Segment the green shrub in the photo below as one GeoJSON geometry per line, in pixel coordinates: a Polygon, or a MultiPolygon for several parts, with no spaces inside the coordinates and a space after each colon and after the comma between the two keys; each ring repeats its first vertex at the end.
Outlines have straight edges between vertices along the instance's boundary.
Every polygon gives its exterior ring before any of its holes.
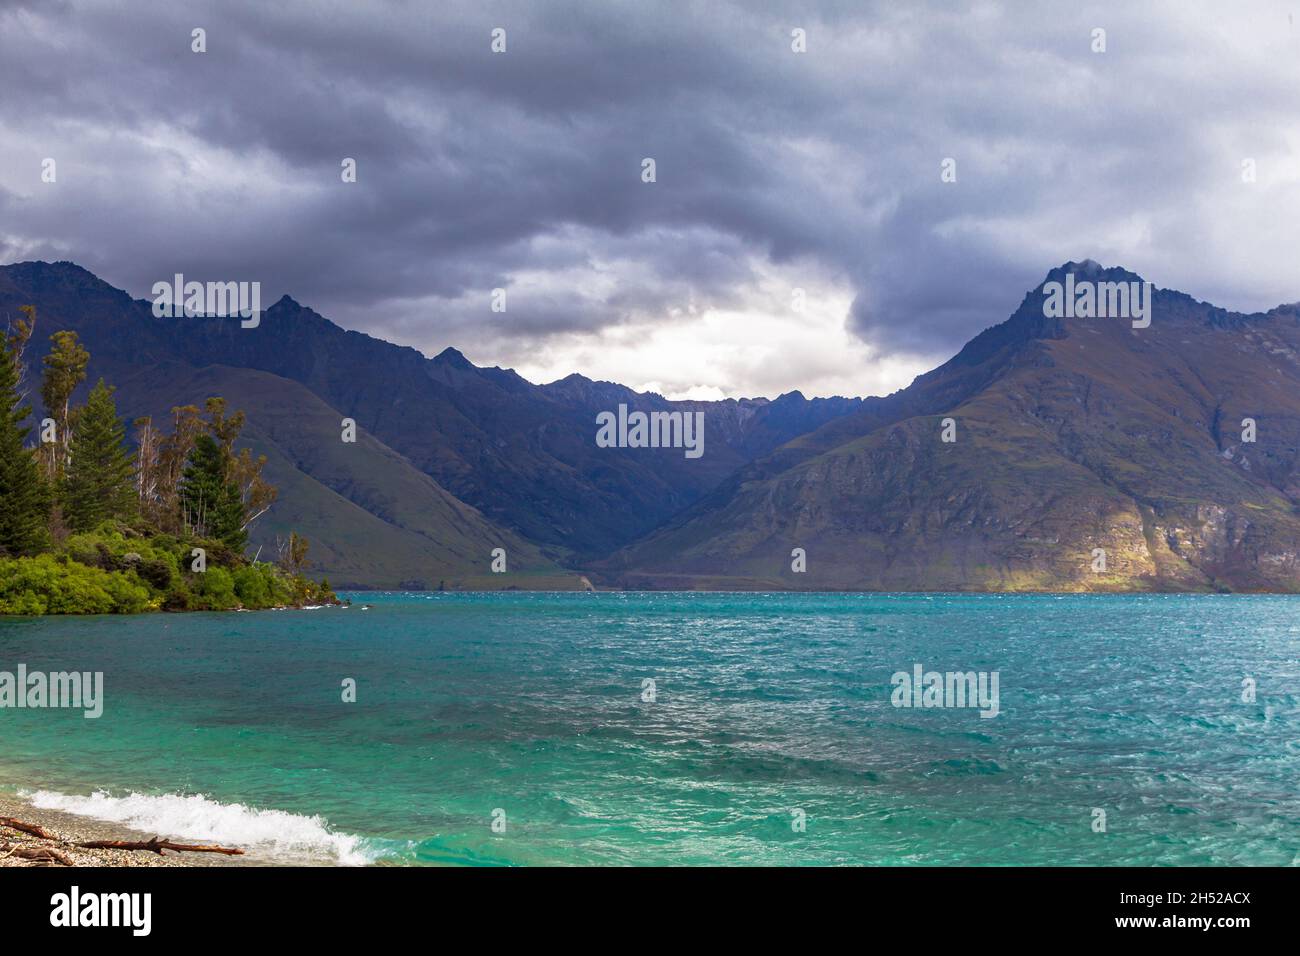
{"type": "Polygon", "coordinates": [[[79,614],[136,613],[150,609],[152,598],[148,589],[133,572],[108,573],[103,570],[46,554],[31,558],[0,560],[0,614],[79,614]]]}
{"type": "Polygon", "coordinates": [[[160,609],[170,611],[249,609],[329,603],[336,599],[327,581],[315,582],[260,561],[251,564],[220,542],[158,534],[142,534],[119,522],[108,520],[93,530],[68,537],[59,553],[30,558],[0,560],[0,614],[30,615],[51,614],[129,613],[160,609]],[[203,573],[190,572],[192,548],[201,547],[206,550],[207,570],[203,573]]]}
{"type": "Polygon", "coordinates": [[[233,579],[230,572],[220,567],[208,567],[205,573],[194,575],[193,592],[196,606],[202,609],[213,610],[224,610],[236,607],[239,602],[235,592],[233,579]]]}
{"type": "Polygon", "coordinates": [[[162,610],[172,612],[183,612],[195,609],[195,599],[188,586],[183,582],[178,582],[168,591],[163,600],[162,610]]]}
{"type": "Polygon", "coordinates": [[[143,559],[137,567],[136,572],[149,586],[158,591],[163,592],[170,590],[177,576],[178,571],[174,557],[168,553],[158,558],[151,558],[143,559]]]}
{"type": "Polygon", "coordinates": [[[240,568],[233,573],[234,590],[241,604],[247,608],[265,608],[273,605],[272,595],[274,579],[268,565],[257,565],[240,568]]]}
{"type": "Polygon", "coordinates": [[[103,583],[104,588],[112,598],[114,603],[111,613],[139,613],[157,606],[148,588],[134,573],[107,574],[103,583]]]}

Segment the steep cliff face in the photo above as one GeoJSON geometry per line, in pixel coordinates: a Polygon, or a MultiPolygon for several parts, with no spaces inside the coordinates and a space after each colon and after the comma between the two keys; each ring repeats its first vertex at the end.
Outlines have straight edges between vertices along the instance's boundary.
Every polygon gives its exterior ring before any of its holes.
{"type": "MultiPolygon", "coordinates": [[[[1251,316],[1231,314],[1175,292],[1155,291],[1151,327],[1137,328],[1123,318],[1044,319],[1040,286],[1007,322],[983,334],[952,361],[899,393],[806,436],[741,472],[722,489],[656,533],[615,555],[601,567],[609,578],[629,585],[971,590],[1300,589],[1300,506],[1296,466],[1300,437],[1300,322],[1293,306],[1251,316]],[[793,572],[791,552],[800,547],[806,554],[806,572],[793,572]],[[942,440],[947,417],[956,440],[942,440]]],[[[1130,273],[1070,262],[1047,279],[1072,271],[1099,281],[1140,281],[1130,273]]]]}

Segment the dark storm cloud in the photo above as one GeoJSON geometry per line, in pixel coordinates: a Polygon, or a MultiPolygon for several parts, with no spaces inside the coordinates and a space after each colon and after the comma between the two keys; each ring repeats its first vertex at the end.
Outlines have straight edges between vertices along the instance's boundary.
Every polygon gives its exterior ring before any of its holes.
{"type": "Polygon", "coordinates": [[[1250,16],[1182,4],[1142,8],[978,4],[962,10],[891,4],[562,3],[68,4],[0,6],[0,257],[71,258],[140,296],[160,277],[258,278],[272,300],[284,291],[335,320],[432,351],[474,340],[530,342],[646,321],[681,322],[707,308],[740,309],[754,300],[755,263],[768,263],[795,285],[840,284],[850,291],[849,329],[882,350],[939,358],[1008,313],[1053,264],[1090,257],[1150,272],[1161,285],[1211,283],[1230,306],[1259,307],[1288,297],[1284,269],[1298,177],[1273,177],[1266,205],[1243,205],[1236,170],[1242,156],[1294,157],[1299,84],[1283,6],[1259,5],[1250,16]],[[39,183],[40,160],[59,160],[57,189],[39,183]],[[507,54],[490,53],[490,30],[507,29],[507,54]],[[791,28],[807,29],[808,53],[790,52],[791,28]],[[340,182],[342,158],[357,159],[359,183],[340,182]],[[1089,50],[1093,27],[1108,28],[1107,53],[1089,50]],[[957,159],[957,183],[939,182],[942,158],[957,159]],[[640,161],[655,158],[659,182],[640,183],[640,161]],[[206,29],[208,53],[190,52],[192,28],[206,29]],[[507,312],[489,311],[492,289],[508,289],[507,312]],[[1257,235],[1260,249],[1242,249],[1233,231],[1257,235]]]}

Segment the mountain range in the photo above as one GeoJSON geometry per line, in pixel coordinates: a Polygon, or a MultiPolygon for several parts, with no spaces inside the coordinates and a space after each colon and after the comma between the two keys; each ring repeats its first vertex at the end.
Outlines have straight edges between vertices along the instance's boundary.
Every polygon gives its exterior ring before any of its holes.
{"type": "MultiPolygon", "coordinates": [[[[156,318],[149,301],[135,299],[71,262],[26,262],[0,267],[0,318],[29,303],[39,310],[32,365],[54,330],[75,330],[92,355],[87,386],[101,376],[116,386],[122,416],[167,421],[169,408],[220,394],[248,416],[244,440],[267,457],[266,476],[281,489],[278,501],[252,529],[252,547],[265,549],[292,528],[310,539],[314,570],[341,588],[555,588],[610,587],[863,590],[1300,590],[1300,307],[1288,304],[1257,315],[1229,312],[1172,290],[1153,290],[1149,328],[1118,318],[1048,318],[1040,284],[1007,319],[977,335],[952,359],[889,397],[809,399],[795,391],[771,400],[677,401],[576,375],[538,386],[508,369],[477,367],[452,347],[433,357],[338,326],[286,296],[265,311],[257,328],[243,328],[237,318],[156,318]],[[704,455],[689,459],[680,448],[599,447],[596,416],[622,406],[634,411],[703,413],[704,455]],[[506,549],[506,573],[490,570],[494,548],[506,549]],[[358,426],[355,444],[340,438],[345,417],[358,426]]],[[[1054,268],[1043,281],[1142,282],[1134,273],[1085,261],[1054,268]]]]}

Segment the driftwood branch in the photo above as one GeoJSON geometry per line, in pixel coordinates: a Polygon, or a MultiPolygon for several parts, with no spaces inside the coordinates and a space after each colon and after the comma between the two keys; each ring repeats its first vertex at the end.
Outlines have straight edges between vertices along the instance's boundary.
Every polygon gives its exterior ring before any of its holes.
{"type": "Polygon", "coordinates": [[[59,850],[49,847],[27,846],[12,846],[0,854],[0,858],[11,856],[21,859],[31,860],[35,863],[57,863],[64,866],[75,866],[74,861],[66,854],[59,850]]]}
{"type": "Polygon", "coordinates": [[[131,841],[109,840],[82,842],[74,845],[82,848],[95,849],[107,848],[114,849],[150,851],[162,855],[164,850],[217,853],[227,855],[244,855],[244,850],[213,845],[180,844],[154,837],[148,841],[131,841]]]}
{"type": "MultiPolygon", "coordinates": [[[[40,825],[28,823],[9,817],[0,816],[0,825],[45,840],[49,840],[61,846],[89,849],[114,849],[148,851],[163,855],[163,851],[215,853],[232,856],[244,854],[245,850],[209,844],[184,844],[162,839],[156,836],[147,841],[103,840],[73,843],[62,839],[40,825]]],[[[36,861],[57,862],[70,866],[76,865],[62,850],[53,847],[15,846],[0,843],[0,857],[11,856],[36,861]]]]}
{"type": "Polygon", "coordinates": [[[12,829],[32,835],[42,839],[58,841],[58,837],[39,825],[25,823],[14,818],[0,816],[0,825],[12,829]]]}

